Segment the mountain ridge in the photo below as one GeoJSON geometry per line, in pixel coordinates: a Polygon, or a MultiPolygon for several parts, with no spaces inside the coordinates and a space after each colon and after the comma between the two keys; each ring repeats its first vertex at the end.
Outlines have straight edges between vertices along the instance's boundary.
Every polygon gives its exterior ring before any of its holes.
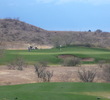
{"type": "Polygon", "coordinates": [[[24,22],[17,19],[12,19],[8,18],[10,19],[0,19],[0,41],[8,42],[13,43],[13,42],[18,43],[30,44],[43,45],[50,45],[54,46],[63,45],[82,44],[88,44],[97,46],[106,47],[110,47],[110,33],[108,32],[103,32],[99,30],[95,31],[96,32],[87,31],[83,32],[77,31],[49,31],[41,28],[24,22]]]}

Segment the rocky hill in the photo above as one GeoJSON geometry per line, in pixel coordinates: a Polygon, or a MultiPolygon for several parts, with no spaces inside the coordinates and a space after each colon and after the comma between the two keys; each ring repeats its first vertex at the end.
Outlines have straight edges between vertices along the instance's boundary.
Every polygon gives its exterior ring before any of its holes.
{"type": "Polygon", "coordinates": [[[98,31],[98,30],[94,32],[88,31],[89,32],[84,32],[66,31],[48,31],[43,29],[26,23],[18,20],[19,19],[12,19],[8,18],[10,19],[0,19],[0,43],[6,43],[9,48],[10,44],[12,45],[10,46],[15,46],[19,44],[20,45],[22,49],[22,45],[27,44],[32,45],[30,44],[41,45],[50,45],[54,46],[65,45],[76,44],[87,45],[91,45],[105,47],[110,47],[110,33],[106,32],[98,31]]]}

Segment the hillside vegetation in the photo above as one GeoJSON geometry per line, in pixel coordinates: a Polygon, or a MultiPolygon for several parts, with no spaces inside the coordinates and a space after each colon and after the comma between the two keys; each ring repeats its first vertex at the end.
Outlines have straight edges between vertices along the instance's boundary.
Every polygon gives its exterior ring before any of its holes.
{"type": "MultiPolygon", "coordinates": [[[[80,44],[84,45],[106,47],[110,47],[110,34],[107,32],[103,32],[99,30],[98,30],[94,32],[89,31],[85,32],[67,31],[48,31],[32,25],[26,23],[18,20],[19,19],[14,19],[8,18],[10,19],[0,19],[0,42],[3,42],[3,40],[6,45],[7,43],[7,49],[9,45],[8,43],[19,43],[21,44],[21,48],[22,48],[22,44],[26,44],[47,45],[51,45],[56,46],[63,45],[80,44]]],[[[14,45],[16,44],[12,44],[14,45]]]]}

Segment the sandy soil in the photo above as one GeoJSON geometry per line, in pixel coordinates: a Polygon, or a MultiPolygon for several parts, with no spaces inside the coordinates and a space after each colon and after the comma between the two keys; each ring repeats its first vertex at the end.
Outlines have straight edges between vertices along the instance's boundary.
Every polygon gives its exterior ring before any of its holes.
{"type": "MultiPolygon", "coordinates": [[[[33,66],[29,66],[22,71],[16,70],[7,70],[9,69],[5,66],[0,66],[0,85],[8,85],[19,84],[32,83],[41,82],[41,79],[38,79],[33,66]]],[[[55,66],[47,67],[48,70],[53,71],[53,76],[51,80],[51,82],[78,82],[81,80],[79,80],[77,72],[79,68],[83,67],[90,68],[94,68],[92,67],[96,68],[98,66],[94,65],[83,65],[85,66],[77,67],[71,67],[55,66]]],[[[98,79],[99,77],[95,79],[95,81],[99,82],[103,81],[98,79]]]]}
{"type": "Polygon", "coordinates": [[[51,45],[40,45],[32,43],[31,44],[27,44],[23,42],[16,42],[18,43],[14,42],[9,43],[11,42],[5,42],[4,44],[6,48],[6,49],[11,50],[24,50],[28,49],[29,46],[37,47],[39,49],[50,49],[54,47],[51,45]]]}
{"type": "MultiPolygon", "coordinates": [[[[61,59],[69,58],[74,57],[76,56],[69,54],[64,54],[62,55],[57,56],[61,59]]],[[[94,61],[94,58],[82,58],[81,61],[94,61]]]]}

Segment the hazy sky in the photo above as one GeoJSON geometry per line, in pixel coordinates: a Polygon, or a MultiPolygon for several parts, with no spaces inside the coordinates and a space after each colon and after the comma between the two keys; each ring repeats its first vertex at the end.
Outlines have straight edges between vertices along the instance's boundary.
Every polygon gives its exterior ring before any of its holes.
{"type": "Polygon", "coordinates": [[[6,18],[10,17],[11,18],[15,18],[19,17],[21,21],[23,21],[45,29],[48,30],[54,30],[79,31],[87,31],[90,29],[93,31],[97,29],[100,29],[104,31],[109,31],[110,33],[110,0],[0,0],[0,18],[6,18]]]}

